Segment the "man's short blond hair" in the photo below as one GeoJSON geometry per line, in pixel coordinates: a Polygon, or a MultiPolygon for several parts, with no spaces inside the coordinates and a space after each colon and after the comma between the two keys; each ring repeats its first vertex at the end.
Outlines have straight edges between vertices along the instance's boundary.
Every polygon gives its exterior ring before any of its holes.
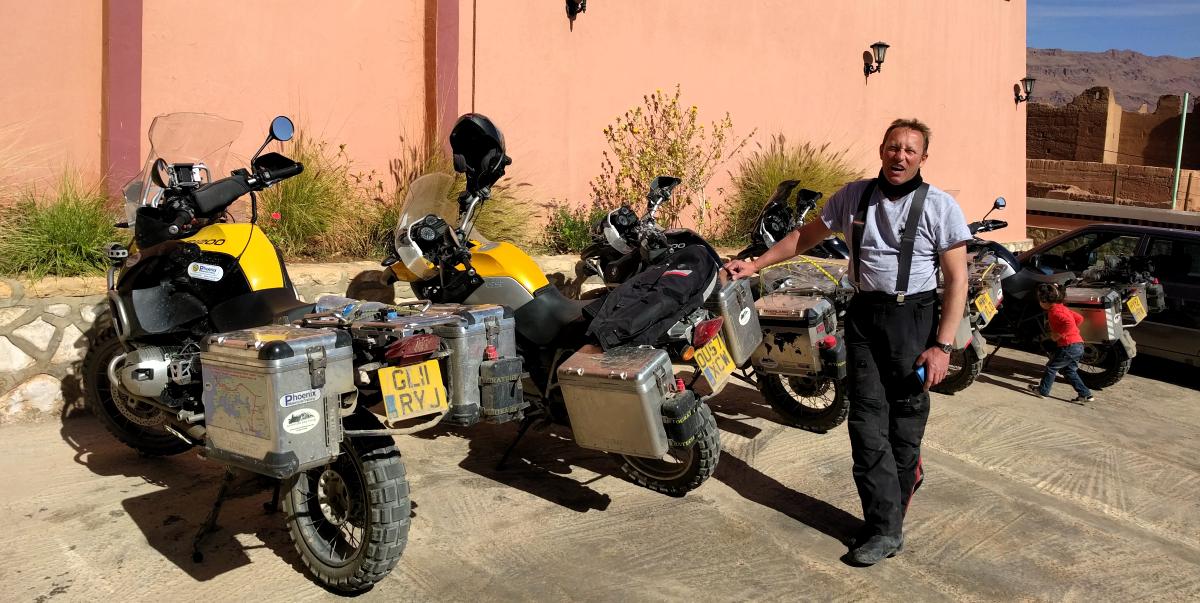
{"type": "Polygon", "coordinates": [[[924,147],[923,152],[927,153],[931,136],[931,131],[929,127],[918,119],[913,118],[911,119],[897,119],[892,122],[885,132],[883,140],[886,141],[890,132],[896,129],[910,129],[918,132],[923,136],[924,142],[924,147]]]}

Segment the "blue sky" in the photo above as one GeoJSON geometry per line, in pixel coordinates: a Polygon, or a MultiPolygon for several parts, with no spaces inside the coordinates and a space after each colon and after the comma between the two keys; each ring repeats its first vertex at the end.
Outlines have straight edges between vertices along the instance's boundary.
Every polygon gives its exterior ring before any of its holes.
{"type": "Polygon", "coordinates": [[[1035,48],[1058,48],[1083,51],[1100,51],[1112,48],[1133,50],[1149,55],[1171,55],[1183,57],[1200,57],[1200,0],[1028,0],[1027,46],[1035,48]]]}

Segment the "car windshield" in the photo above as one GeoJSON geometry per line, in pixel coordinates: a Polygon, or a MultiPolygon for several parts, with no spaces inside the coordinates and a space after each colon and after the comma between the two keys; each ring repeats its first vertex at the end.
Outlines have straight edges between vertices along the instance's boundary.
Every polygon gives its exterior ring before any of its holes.
{"type": "Polygon", "coordinates": [[[162,187],[154,181],[153,174],[156,161],[160,158],[168,164],[191,164],[197,168],[195,172],[202,183],[223,177],[226,173],[224,163],[230,147],[241,132],[242,123],[210,114],[182,112],[160,115],[153,120],[149,130],[150,150],[143,168],[123,189],[123,194],[128,222],[132,226],[139,206],[156,206],[161,199],[162,187]]]}
{"type": "Polygon", "coordinates": [[[421,177],[411,182],[398,216],[395,232],[397,248],[401,247],[411,224],[432,214],[444,218],[448,224],[458,225],[458,204],[453,192],[456,177],[443,173],[433,173],[421,177]]]}

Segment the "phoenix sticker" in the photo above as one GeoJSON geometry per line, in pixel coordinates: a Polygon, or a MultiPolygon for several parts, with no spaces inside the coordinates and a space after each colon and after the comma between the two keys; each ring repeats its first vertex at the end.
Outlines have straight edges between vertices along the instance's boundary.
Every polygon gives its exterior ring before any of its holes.
{"type": "Polygon", "coordinates": [[[188,275],[192,278],[215,282],[220,281],[223,277],[223,269],[219,266],[197,262],[192,262],[188,268],[188,275]]]}

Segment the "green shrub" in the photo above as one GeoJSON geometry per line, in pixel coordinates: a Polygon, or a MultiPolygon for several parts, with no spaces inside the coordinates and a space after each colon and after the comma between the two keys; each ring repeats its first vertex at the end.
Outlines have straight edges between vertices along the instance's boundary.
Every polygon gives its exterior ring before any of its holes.
{"type": "Polygon", "coordinates": [[[102,249],[105,243],[120,239],[114,227],[115,215],[108,207],[109,202],[99,188],[84,186],[78,177],[70,174],[62,176],[54,194],[44,195],[33,189],[23,190],[14,204],[0,210],[0,274],[24,274],[36,278],[48,275],[77,276],[102,273],[109,263],[102,249]]]}
{"type": "MultiPolygon", "coordinates": [[[[731,185],[733,192],[729,199],[725,215],[726,222],[719,238],[722,243],[733,246],[746,243],[756,218],[781,181],[798,179],[801,187],[825,193],[817,209],[809,213],[807,220],[816,219],[826,199],[844,185],[861,177],[862,172],[852,167],[846,160],[847,150],[831,151],[828,143],[817,146],[807,142],[799,145],[788,143],[782,134],[775,134],[764,148],[760,143],[754,152],[740,161],[736,173],[731,173],[731,185]]],[[[794,197],[788,203],[794,203],[794,197]]]]}
{"type": "Polygon", "coordinates": [[[574,208],[562,205],[552,206],[549,222],[546,226],[543,245],[547,252],[558,254],[572,254],[579,253],[591,243],[591,229],[594,224],[606,215],[609,210],[599,205],[574,208]]]}
{"type": "Polygon", "coordinates": [[[371,212],[357,176],[351,173],[351,163],[342,144],[336,152],[331,152],[326,143],[298,132],[283,153],[304,165],[304,172],[260,193],[260,225],[285,257],[321,259],[340,257],[363,257],[372,254],[369,233],[370,220],[363,220],[363,214],[371,212]]]}
{"type": "Polygon", "coordinates": [[[711,207],[704,190],[720,164],[740,151],[753,133],[740,140],[732,140],[732,122],[728,113],[707,127],[699,123],[697,106],[683,107],[680,102],[681,88],[677,85],[673,95],[668,96],[660,90],[643,97],[643,105],[630,109],[602,131],[611,150],[604,152],[600,175],[591,182],[595,204],[610,208],[626,204],[640,205],[646,194],[649,182],[656,176],[665,175],[681,178],[682,183],[673,191],[672,200],[661,207],[660,214],[676,223],[684,209],[693,206],[698,230],[704,234],[711,207]]]}

